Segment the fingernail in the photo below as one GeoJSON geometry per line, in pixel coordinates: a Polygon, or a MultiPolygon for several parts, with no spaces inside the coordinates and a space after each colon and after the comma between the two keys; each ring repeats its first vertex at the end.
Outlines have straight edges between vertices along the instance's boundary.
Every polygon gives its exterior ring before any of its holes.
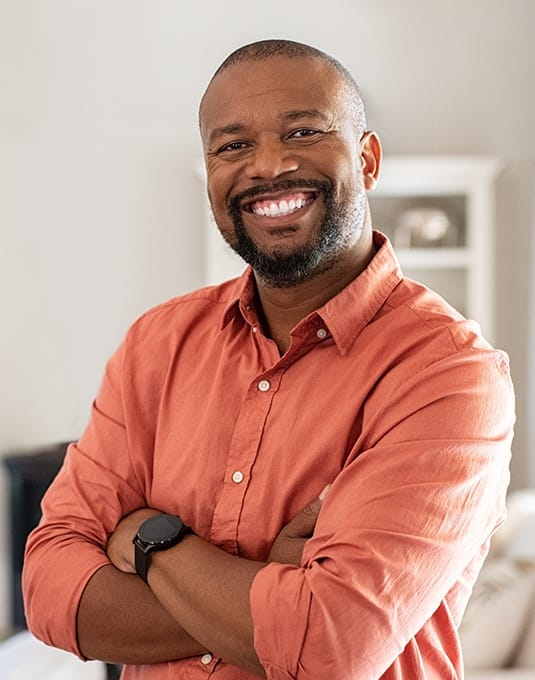
{"type": "Polygon", "coordinates": [[[322,490],[320,494],[319,495],[319,500],[322,502],[330,490],[331,484],[327,484],[322,490]]]}

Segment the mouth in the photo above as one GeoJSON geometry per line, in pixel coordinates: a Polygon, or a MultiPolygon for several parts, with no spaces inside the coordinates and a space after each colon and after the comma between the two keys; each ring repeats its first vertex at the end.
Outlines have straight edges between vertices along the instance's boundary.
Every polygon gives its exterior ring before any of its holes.
{"type": "Polygon", "coordinates": [[[313,227],[317,220],[321,220],[323,211],[329,203],[332,192],[332,186],[330,182],[323,180],[297,178],[268,183],[252,187],[234,195],[229,201],[228,206],[229,215],[235,224],[243,224],[243,220],[249,217],[247,221],[252,229],[267,230],[271,235],[286,236],[295,232],[301,231],[301,227],[307,229],[313,227]]]}
{"type": "Polygon", "coordinates": [[[265,196],[259,199],[242,203],[241,208],[245,211],[261,217],[268,217],[273,218],[280,217],[284,217],[295,213],[314,202],[317,197],[317,192],[311,191],[299,191],[276,196],[265,196]]]}

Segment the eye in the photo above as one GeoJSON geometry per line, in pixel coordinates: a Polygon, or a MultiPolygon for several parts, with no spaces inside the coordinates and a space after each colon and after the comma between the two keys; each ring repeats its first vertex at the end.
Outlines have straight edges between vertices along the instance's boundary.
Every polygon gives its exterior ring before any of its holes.
{"type": "Polygon", "coordinates": [[[305,128],[301,128],[290,133],[289,137],[294,138],[308,138],[320,134],[320,131],[315,129],[305,128]]]}
{"type": "Polygon", "coordinates": [[[218,153],[231,152],[236,151],[240,151],[247,148],[248,144],[240,141],[230,142],[230,143],[226,144],[218,149],[218,153]]]}

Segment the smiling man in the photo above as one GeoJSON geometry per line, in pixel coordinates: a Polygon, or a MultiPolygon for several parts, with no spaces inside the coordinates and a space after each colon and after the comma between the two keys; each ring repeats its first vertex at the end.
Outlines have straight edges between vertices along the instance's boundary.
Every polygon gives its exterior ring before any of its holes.
{"type": "Polygon", "coordinates": [[[335,280],[345,267],[351,280],[355,276],[355,260],[369,259],[372,245],[369,221],[365,226],[366,208],[365,182],[370,187],[379,171],[382,152],[377,137],[371,132],[365,133],[364,107],[348,103],[361,102],[358,90],[348,75],[334,74],[331,63],[317,59],[304,64],[304,57],[289,59],[285,56],[272,56],[267,69],[265,60],[227,65],[214,78],[201,104],[201,129],[207,158],[208,190],[215,218],[225,239],[249,263],[266,286],[290,287],[332,270],[328,278],[335,280]]]}
{"type": "Polygon", "coordinates": [[[456,631],[492,534],[502,520],[515,409],[506,356],[490,347],[477,328],[431,291],[403,277],[387,238],[372,229],[367,194],[379,179],[382,152],[378,136],[367,128],[361,95],[349,72],[331,57],[304,44],[273,39],[248,45],[231,54],[214,75],[200,104],[200,120],[211,207],[222,236],[249,265],[242,277],[171,300],[139,318],[109,363],[85,434],[68,452],[64,466],[44,499],[42,522],[29,539],[24,574],[27,619],[37,637],[85,657],[124,663],[123,678],[230,678],[402,680],[462,678],[462,656],[456,631]]]}

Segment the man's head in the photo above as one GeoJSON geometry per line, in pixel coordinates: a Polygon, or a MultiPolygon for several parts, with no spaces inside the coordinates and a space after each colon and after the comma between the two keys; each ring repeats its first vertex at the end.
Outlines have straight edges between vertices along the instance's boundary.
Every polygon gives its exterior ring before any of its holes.
{"type": "Polygon", "coordinates": [[[364,108],[358,88],[348,71],[333,58],[311,47],[290,41],[272,40],[247,45],[232,53],[218,69],[210,82],[200,105],[200,125],[206,159],[209,196],[214,216],[224,238],[248,262],[266,285],[291,287],[358,255],[371,241],[365,190],[374,186],[379,170],[381,153],[379,141],[373,133],[367,133],[364,108]]]}
{"type": "Polygon", "coordinates": [[[215,72],[208,86],[222,71],[233,65],[256,61],[261,61],[276,56],[291,58],[306,58],[317,59],[330,66],[339,74],[346,89],[347,102],[353,114],[356,129],[359,136],[364,133],[367,128],[366,113],[363,99],[359,88],[350,72],[336,59],[330,55],[314,47],[301,43],[288,40],[274,39],[255,42],[241,47],[232,52],[222,63],[215,72]]]}

